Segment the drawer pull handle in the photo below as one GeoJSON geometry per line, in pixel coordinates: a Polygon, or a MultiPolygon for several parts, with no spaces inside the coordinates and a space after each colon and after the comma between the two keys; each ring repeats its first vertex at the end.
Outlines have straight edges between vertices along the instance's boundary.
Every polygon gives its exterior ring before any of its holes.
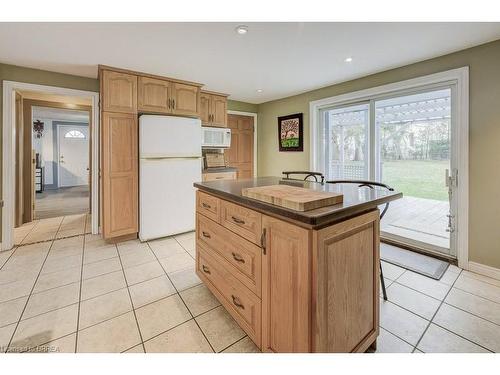
{"type": "Polygon", "coordinates": [[[207,266],[203,265],[202,266],[203,273],[204,272],[208,274],[211,274],[210,270],[207,266]]]}
{"type": "Polygon", "coordinates": [[[233,295],[231,295],[232,299],[234,305],[238,307],[238,308],[245,309],[244,305],[242,304],[241,303],[237,297],[233,295]]]}
{"type": "Polygon", "coordinates": [[[206,203],[202,203],[202,206],[207,209],[210,209],[212,207],[210,205],[206,203]]]}
{"type": "Polygon", "coordinates": [[[234,252],[230,253],[233,255],[233,259],[238,262],[243,263],[245,263],[245,259],[242,258],[241,255],[234,252]]]}
{"type": "Polygon", "coordinates": [[[245,224],[245,221],[234,216],[231,217],[234,222],[238,224],[243,224],[241,225],[245,224]]]}
{"type": "Polygon", "coordinates": [[[211,235],[208,233],[204,231],[203,230],[202,235],[207,238],[211,238],[211,235]]]}
{"type": "Polygon", "coordinates": [[[245,260],[241,257],[242,256],[234,252],[232,252],[233,259],[238,262],[243,263],[245,263],[245,260]]]}

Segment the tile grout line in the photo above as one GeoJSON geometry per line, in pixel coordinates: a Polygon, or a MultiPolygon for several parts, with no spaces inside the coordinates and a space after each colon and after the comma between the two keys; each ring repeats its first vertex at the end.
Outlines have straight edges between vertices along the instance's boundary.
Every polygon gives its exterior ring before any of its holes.
{"type": "Polygon", "coordinates": [[[23,315],[30,300],[33,291],[39,278],[43,268],[52,248],[54,240],[50,245],[46,255],[35,280],[32,287],[23,309],[21,313],[15,328],[9,341],[5,352],[7,352],[10,347],[12,343],[12,341],[17,331],[23,315]]]}
{"type": "MultiPolygon", "coordinates": [[[[216,352],[209,340],[199,325],[197,321],[194,317],[181,295],[179,291],[175,285],[170,278],[170,277],[156,255],[152,249],[149,243],[150,242],[146,242],[149,249],[150,249],[160,265],[174,288],[176,290],[177,294],[191,316],[200,331],[206,340],[213,352],[216,353],[216,352]]],[[[176,240],[174,235],[174,237],[175,241],[187,252],[185,248],[176,240]]]]}
{"type": "MultiPolygon", "coordinates": [[[[453,288],[453,286],[458,279],[458,277],[457,277],[450,287],[446,294],[443,298],[439,305],[423,332],[419,339],[415,345],[415,348],[418,348],[418,346],[428,330],[431,324],[433,324],[434,319],[444,303],[444,301],[453,288]]],[[[461,273],[460,271],[459,275],[459,277],[461,273]]]]}
{"type": "Polygon", "coordinates": [[[24,241],[26,240],[26,239],[33,231],[38,225],[40,221],[38,219],[38,222],[37,220],[33,226],[23,238],[18,245],[18,246],[22,246],[24,241]]]}
{"type": "Polygon", "coordinates": [[[492,321],[488,319],[478,315],[472,312],[466,310],[462,308],[446,302],[442,302],[446,305],[449,306],[466,313],[492,324],[500,327],[500,324],[492,321]]]}
{"type": "Polygon", "coordinates": [[[125,281],[126,287],[133,313],[140,339],[140,346],[141,344],[144,352],[145,354],[145,349],[144,342],[142,334],[141,329],[138,322],[137,317],[136,311],[134,305],[131,295],[129,287],[122,262],[119,249],[117,244],[115,244],[116,250],[118,254],[118,258],[121,266],[121,270],[125,281]]]}
{"type": "Polygon", "coordinates": [[[74,347],[74,353],[77,353],[78,346],[79,324],[80,319],[81,303],[81,299],[83,283],[83,272],[85,253],[86,238],[85,234],[86,226],[86,220],[85,218],[84,224],[83,237],[81,266],[80,273],[80,285],[78,297],[78,311],[77,315],[76,334],[75,342],[74,347]]]}

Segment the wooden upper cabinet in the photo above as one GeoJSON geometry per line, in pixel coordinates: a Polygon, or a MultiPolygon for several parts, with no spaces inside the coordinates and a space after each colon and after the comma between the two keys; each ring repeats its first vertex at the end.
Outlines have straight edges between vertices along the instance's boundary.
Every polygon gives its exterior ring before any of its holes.
{"type": "Polygon", "coordinates": [[[170,92],[171,84],[169,81],[158,79],[140,76],[138,82],[138,105],[139,111],[149,112],[170,113],[171,109],[170,92]]]}
{"type": "Polygon", "coordinates": [[[103,110],[105,111],[125,113],[137,113],[137,76],[129,74],[107,70],[102,71],[102,83],[103,93],[102,97],[103,103],[103,110]]]}
{"type": "Polygon", "coordinates": [[[211,109],[210,105],[211,95],[203,92],[201,92],[200,97],[200,118],[203,126],[204,125],[209,125],[210,121],[211,109]]]}
{"type": "Polygon", "coordinates": [[[172,83],[171,97],[172,101],[173,114],[179,115],[190,116],[199,116],[200,101],[200,88],[197,86],[174,82],[176,83],[172,83]]]}
{"type": "Polygon", "coordinates": [[[104,112],[102,128],[102,174],[103,230],[104,239],[110,239],[138,232],[138,131],[136,114],[129,114],[104,112]]]}
{"type": "Polygon", "coordinates": [[[227,98],[223,96],[219,96],[213,95],[212,98],[212,103],[213,109],[212,111],[213,115],[212,122],[212,126],[223,127],[227,127],[227,98]]]}
{"type": "Polygon", "coordinates": [[[209,92],[201,92],[200,97],[200,116],[203,125],[207,126],[218,127],[227,127],[227,96],[209,92]]]}

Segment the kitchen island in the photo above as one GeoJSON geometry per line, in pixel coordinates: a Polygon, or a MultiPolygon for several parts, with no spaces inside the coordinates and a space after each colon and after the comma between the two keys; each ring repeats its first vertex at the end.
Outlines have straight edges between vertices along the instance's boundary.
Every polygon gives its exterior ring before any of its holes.
{"type": "Polygon", "coordinates": [[[377,188],[373,189],[352,184],[324,184],[271,177],[228,181],[215,181],[195,183],[197,190],[196,219],[196,273],[259,348],[265,352],[363,352],[375,346],[379,330],[379,205],[400,198],[402,194],[377,188]],[[343,194],[343,203],[301,212],[270,204],[243,196],[241,191],[246,188],[277,185],[281,184],[295,186],[319,191],[343,194]]]}

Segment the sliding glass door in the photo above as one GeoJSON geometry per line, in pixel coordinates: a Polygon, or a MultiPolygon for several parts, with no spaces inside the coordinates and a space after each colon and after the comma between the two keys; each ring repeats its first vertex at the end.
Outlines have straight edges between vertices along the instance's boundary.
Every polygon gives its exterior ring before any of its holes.
{"type": "Polygon", "coordinates": [[[345,179],[364,179],[380,181],[403,193],[404,198],[392,203],[381,223],[382,236],[396,242],[455,257],[453,233],[456,218],[455,199],[456,166],[454,160],[454,143],[452,139],[453,115],[453,84],[432,88],[409,91],[374,97],[367,101],[327,107],[320,110],[317,149],[317,164],[328,180],[345,179]]]}
{"type": "Polygon", "coordinates": [[[361,104],[324,110],[321,114],[324,126],[322,128],[321,135],[324,147],[322,152],[323,156],[322,164],[326,179],[365,179],[369,176],[368,151],[369,129],[369,103],[363,103],[361,104]]]}

